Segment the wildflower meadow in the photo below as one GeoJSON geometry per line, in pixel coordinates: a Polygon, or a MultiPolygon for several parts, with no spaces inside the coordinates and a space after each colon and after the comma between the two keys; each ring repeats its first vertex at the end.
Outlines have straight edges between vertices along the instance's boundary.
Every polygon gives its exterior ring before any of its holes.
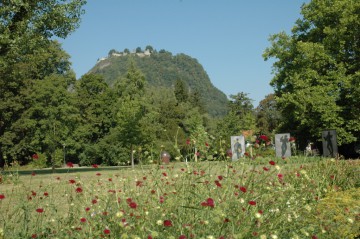
{"type": "Polygon", "coordinates": [[[0,188],[0,238],[166,238],[184,239],[189,238],[312,238],[355,238],[360,236],[360,184],[359,175],[360,163],[356,160],[340,160],[320,158],[293,157],[288,159],[260,158],[255,160],[245,159],[235,162],[222,161],[212,162],[177,162],[166,165],[152,165],[106,171],[96,165],[88,172],[74,172],[70,167],[67,173],[57,174],[39,174],[35,172],[28,175],[2,174],[0,188]]]}

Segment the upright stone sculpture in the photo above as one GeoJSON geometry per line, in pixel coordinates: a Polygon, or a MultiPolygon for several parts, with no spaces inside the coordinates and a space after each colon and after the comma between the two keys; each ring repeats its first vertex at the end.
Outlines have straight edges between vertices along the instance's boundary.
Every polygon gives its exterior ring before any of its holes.
{"type": "Polygon", "coordinates": [[[276,157],[282,157],[282,158],[291,156],[291,148],[289,138],[290,140],[290,133],[284,133],[282,134],[276,134],[275,137],[275,143],[276,153],[276,157]]]}
{"type": "Polygon", "coordinates": [[[326,157],[336,157],[338,154],[337,139],[337,135],[335,130],[324,130],[322,133],[322,138],[323,152],[323,156],[326,157]]]}
{"type": "Polygon", "coordinates": [[[244,156],[245,150],[245,139],[243,135],[239,135],[241,136],[231,136],[231,145],[232,157],[232,161],[236,161],[240,159],[240,158],[244,156]]]}

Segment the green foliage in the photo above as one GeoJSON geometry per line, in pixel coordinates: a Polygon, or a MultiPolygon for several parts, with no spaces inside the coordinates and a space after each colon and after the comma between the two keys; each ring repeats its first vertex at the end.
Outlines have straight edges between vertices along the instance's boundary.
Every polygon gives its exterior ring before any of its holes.
{"type": "Polygon", "coordinates": [[[294,132],[301,141],[321,139],[321,131],[325,129],[335,129],[337,132],[339,145],[359,140],[360,125],[358,108],[360,100],[358,90],[360,82],[359,78],[360,60],[359,36],[360,22],[359,16],[360,2],[353,0],[314,0],[304,5],[301,12],[303,17],[296,22],[291,36],[281,33],[273,35],[270,39],[272,46],[266,49],[264,56],[266,60],[273,57],[278,59],[273,65],[275,76],[271,83],[277,96],[277,103],[284,119],[279,129],[294,132]]]}
{"type": "Polygon", "coordinates": [[[236,95],[230,95],[231,100],[228,102],[228,106],[229,110],[228,114],[221,120],[218,123],[217,135],[222,137],[228,141],[230,141],[230,136],[242,134],[242,131],[247,130],[256,130],[255,119],[255,115],[253,107],[251,100],[246,93],[241,92],[236,95]]]}
{"type": "Polygon", "coordinates": [[[0,166],[4,165],[4,157],[7,155],[9,160],[19,160],[22,162],[26,162],[33,149],[27,144],[30,136],[28,133],[30,129],[25,127],[32,126],[31,120],[26,119],[25,112],[29,113],[29,110],[35,102],[28,97],[34,89],[33,88],[37,81],[41,81],[53,74],[68,74],[70,69],[69,56],[61,50],[60,45],[55,41],[51,40],[51,37],[59,37],[64,38],[69,34],[75,30],[79,23],[82,12],[82,7],[86,1],[82,0],[76,0],[66,1],[62,0],[40,1],[19,1],[11,0],[1,2],[0,15],[0,30],[1,34],[0,45],[0,150],[0,166]]]}
{"type": "Polygon", "coordinates": [[[280,122],[281,117],[277,107],[275,96],[274,94],[269,94],[261,101],[260,102],[257,108],[255,109],[256,113],[256,124],[257,128],[260,133],[261,134],[268,135],[272,135],[275,133],[275,129],[276,129],[280,122]]]}

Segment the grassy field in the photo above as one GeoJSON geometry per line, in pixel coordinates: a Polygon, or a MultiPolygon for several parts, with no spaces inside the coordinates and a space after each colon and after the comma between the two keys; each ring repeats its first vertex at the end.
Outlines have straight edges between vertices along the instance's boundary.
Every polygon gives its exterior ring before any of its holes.
{"type": "Polygon", "coordinates": [[[104,168],[68,169],[66,173],[42,174],[37,170],[20,175],[15,171],[3,173],[0,188],[0,238],[183,238],[354,238],[360,235],[360,163],[356,160],[350,161],[316,158],[293,157],[288,159],[263,158],[254,160],[248,159],[237,162],[172,163],[168,165],[152,165],[144,167],[128,168],[104,168]]]}

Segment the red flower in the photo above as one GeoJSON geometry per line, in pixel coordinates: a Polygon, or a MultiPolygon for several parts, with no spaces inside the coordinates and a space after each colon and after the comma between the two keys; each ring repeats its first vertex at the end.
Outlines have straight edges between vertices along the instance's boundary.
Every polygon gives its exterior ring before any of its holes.
{"type": "Polygon", "coordinates": [[[75,184],[77,182],[75,180],[71,179],[69,181],[70,184],[75,184]]]}
{"type": "Polygon", "coordinates": [[[278,174],[277,176],[280,180],[281,178],[282,180],[283,176],[282,174],[278,174]]]}
{"type": "Polygon", "coordinates": [[[97,164],[93,164],[92,167],[94,168],[98,168],[98,165],[97,164]]]}
{"type": "Polygon", "coordinates": [[[294,137],[290,137],[289,140],[289,142],[295,142],[296,140],[296,138],[294,137]]]}
{"type": "Polygon", "coordinates": [[[92,201],[92,204],[96,204],[97,202],[96,198],[95,200],[94,198],[92,201]]]}
{"type": "Polygon", "coordinates": [[[205,146],[208,147],[209,147],[209,145],[206,141],[205,143],[205,146]]]}
{"type": "Polygon", "coordinates": [[[32,172],[31,175],[34,176],[37,174],[34,172],[32,172]]]}
{"type": "Polygon", "coordinates": [[[216,179],[215,183],[217,186],[218,187],[222,187],[221,183],[217,180],[216,179]]]}
{"type": "Polygon", "coordinates": [[[86,206],[85,211],[90,211],[90,209],[91,208],[87,207],[86,206]]]}
{"type": "Polygon", "coordinates": [[[130,208],[136,209],[137,208],[137,204],[134,202],[130,202],[129,205],[130,208]]]}
{"type": "Polygon", "coordinates": [[[269,171],[269,168],[265,167],[263,167],[264,172],[265,171],[269,171]]]}
{"type": "Polygon", "coordinates": [[[261,135],[259,138],[264,141],[268,141],[270,139],[265,135],[261,135]]]}
{"type": "Polygon", "coordinates": [[[49,196],[48,192],[44,192],[44,196],[49,196]]]}
{"type": "Polygon", "coordinates": [[[240,187],[240,191],[243,191],[241,192],[246,193],[247,189],[244,187],[240,187]]]}
{"type": "Polygon", "coordinates": [[[276,163],[275,162],[271,160],[272,161],[269,161],[270,166],[271,165],[275,165],[276,163]]]}
{"type": "Polygon", "coordinates": [[[164,203],[164,199],[165,200],[163,196],[160,196],[159,202],[162,203],[164,203]]]}
{"type": "Polygon", "coordinates": [[[136,181],[136,186],[141,187],[143,186],[143,182],[141,181],[136,181]]]}
{"type": "Polygon", "coordinates": [[[5,195],[4,194],[0,194],[0,200],[1,200],[5,199],[5,195]]]}
{"type": "Polygon", "coordinates": [[[96,176],[101,176],[101,173],[96,173],[96,176]]]}
{"type": "Polygon", "coordinates": [[[67,167],[71,168],[75,167],[74,166],[72,162],[67,162],[66,166],[67,164],[67,167]]]}
{"type": "Polygon", "coordinates": [[[173,226],[172,223],[172,221],[170,220],[164,220],[164,223],[163,223],[165,227],[169,227],[173,226]]]}
{"type": "Polygon", "coordinates": [[[219,175],[218,178],[220,180],[224,179],[223,178],[223,176],[219,175]]]}
{"type": "Polygon", "coordinates": [[[32,233],[31,238],[37,238],[37,234],[33,234],[32,233]]]}
{"type": "Polygon", "coordinates": [[[180,235],[179,238],[180,239],[186,239],[188,238],[184,235],[180,235]]]}
{"type": "Polygon", "coordinates": [[[168,175],[166,174],[168,173],[164,172],[161,174],[166,177],[168,175]]]}
{"type": "Polygon", "coordinates": [[[191,142],[191,140],[189,139],[188,140],[187,138],[186,143],[188,146],[191,142]]]}
{"type": "Polygon", "coordinates": [[[37,155],[36,153],[32,155],[32,159],[35,160],[37,160],[39,158],[38,153],[37,155]]]}
{"type": "Polygon", "coordinates": [[[102,232],[105,232],[103,233],[107,235],[110,234],[110,230],[108,229],[106,229],[102,232]]]}
{"type": "Polygon", "coordinates": [[[76,188],[76,190],[77,193],[82,193],[83,191],[84,190],[80,187],[76,188]]]}
{"type": "Polygon", "coordinates": [[[84,217],[79,220],[83,223],[85,223],[87,221],[86,218],[84,218],[84,217]]]}
{"type": "Polygon", "coordinates": [[[254,201],[249,201],[249,203],[250,205],[255,206],[256,204],[256,202],[254,201]]]}
{"type": "Polygon", "coordinates": [[[36,212],[41,213],[45,212],[44,211],[44,209],[42,208],[38,208],[37,207],[36,212]]]}
{"type": "Polygon", "coordinates": [[[313,234],[312,239],[318,239],[318,238],[315,234],[314,236],[313,234]]]}

